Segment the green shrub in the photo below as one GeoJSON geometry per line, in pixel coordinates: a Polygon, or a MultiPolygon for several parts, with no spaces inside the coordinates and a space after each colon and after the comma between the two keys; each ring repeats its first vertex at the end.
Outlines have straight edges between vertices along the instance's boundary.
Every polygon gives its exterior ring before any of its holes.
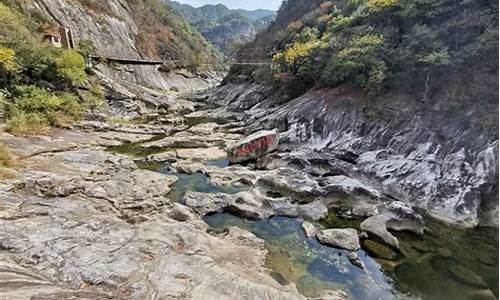
{"type": "Polygon", "coordinates": [[[23,112],[32,113],[41,113],[58,110],[61,105],[62,105],[63,101],[58,97],[47,90],[38,87],[33,85],[27,86],[17,86],[12,94],[12,105],[18,110],[23,112]]]}
{"type": "Polygon", "coordinates": [[[79,41],[78,46],[78,51],[82,56],[87,57],[95,53],[96,52],[96,48],[92,40],[84,39],[83,39],[79,41]]]}
{"type": "Polygon", "coordinates": [[[435,91],[449,80],[444,74],[465,74],[481,65],[498,62],[498,6],[488,1],[472,1],[468,0],[446,1],[418,0],[340,0],[333,3],[324,2],[319,10],[306,9],[307,5],[314,2],[294,0],[284,2],[277,20],[285,19],[286,14],[291,14],[300,6],[309,12],[286,26],[284,22],[270,32],[271,37],[258,38],[257,43],[275,40],[277,48],[269,55],[274,58],[275,65],[273,69],[274,77],[287,79],[281,81],[281,87],[285,87],[291,83],[300,83],[313,79],[313,84],[305,85],[305,89],[313,87],[334,87],[351,82],[355,87],[364,89],[368,94],[376,94],[386,87],[404,89],[411,92],[425,100],[433,95],[435,91]]]}
{"type": "Polygon", "coordinates": [[[383,44],[383,37],[371,34],[365,34],[351,39],[345,47],[339,49],[340,51],[334,53],[329,61],[326,65],[321,75],[321,79],[325,84],[333,86],[349,81],[353,81],[360,86],[367,92],[371,94],[375,94],[383,87],[383,83],[386,77],[385,73],[387,69],[385,63],[381,57],[381,53],[383,44]]]}
{"type": "Polygon", "coordinates": [[[62,55],[56,59],[56,63],[58,71],[62,76],[68,80],[73,84],[79,85],[83,84],[87,80],[87,76],[85,72],[85,61],[83,57],[77,52],[73,50],[67,50],[62,53],[62,55]]]}
{"type": "Polygon", "coordinates": [[[107,106],[107,102],[105,101],[104,94],[100,85],[94,82],[91,82],[91,88],[87,91],[80,91],[79,94],[81,99],[81,103],[84,108],[90,110],[104,110],[107,106]]]}
{"type": "Polygon", "coordinates": [[[63,126],[81,119],[83,112],[83,108],[79,101],[77,96],[69,93],[55,93],[32,85],[30,86],[19,86],[15,88],[10,98],[5,101],[6,103],[7,130],[14,134],[30,134],[47,132],[48,126],[63,126]]]}
{"type": "Polygon", "coordinates": [[[49,125],[47,120],[43,114],[37,113],[27,113],[16,111],[14,111],[6,123],[6,127],[7,131],[17,136],[25,135],[38,134],[46,133],[49,129],[49,125]]]}
{"type": "Polygon", "coordinates": [[[55,93],[33,85],[27,86],[17,86],[12,93],[12,100],[10,101],[10,105],[14,106],[17,110],[29,113],[44,113],[61,111],[69,114],[80,115],[82,111],[82,108],[76,96],[72,94],[63,92],[55,93]]]}
{"type": "MultiPolygon", "coordinates": [[[[57,70],[56,60],[62,50],[49,45],[43,45],[35,46],[19,50],[18,55],[18,59],[21,69],[22,77],[32,82],[49,82],[59,84],[62,79],[57,70]]],[[[12,85],[26,83],[28,82],[13,82],[12,85]]]]}

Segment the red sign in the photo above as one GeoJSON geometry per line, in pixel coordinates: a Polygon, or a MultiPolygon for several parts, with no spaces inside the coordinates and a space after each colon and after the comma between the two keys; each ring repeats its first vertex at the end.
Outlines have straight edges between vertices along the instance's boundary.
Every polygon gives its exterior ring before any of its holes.
{"type": "Polygon", "coordinates": [[[265,151],[268,147],[274,143],[275,143],[274,137],[271,135],[263,137],[262,137],[250,143],[241,146],[235,149],[234,148],[233,154],[237,157],[242,156],[246,156],[249,154],[257,152],[265,151]]]}

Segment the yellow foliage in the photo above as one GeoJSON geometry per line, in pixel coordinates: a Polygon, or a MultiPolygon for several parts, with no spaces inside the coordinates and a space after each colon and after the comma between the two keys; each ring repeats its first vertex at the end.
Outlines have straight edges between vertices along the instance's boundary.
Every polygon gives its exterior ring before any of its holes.
{"type": "Polygon", "coordinates": [[[399,0],[368,0],[367,4],[366,2],[366,8],[367,6],[368,10],[374,12],[382,10],[382,9],[396,5],[399,3],[399,0]]]}
{"type": "Polygon", "coordinates": [[[312,41],[301,43],[303,42],[297,42],[287,49],[282,53],[277,53],[273,58],[274,61],[277,62],[284,60],[287,65],[291,65],[295,63],[299,58],[307,57],[312,50],[326,48],[327,44],[324,42],[316,40],[317,41],[312,41]]]}
{"type": "Polygon", "coordinates": [[[18,66],[15,60],[15,51],[11,49],[2,47],[0,47],[0,64],[5,70],[10,72],[13,71],[17,70],[18,66]]]}

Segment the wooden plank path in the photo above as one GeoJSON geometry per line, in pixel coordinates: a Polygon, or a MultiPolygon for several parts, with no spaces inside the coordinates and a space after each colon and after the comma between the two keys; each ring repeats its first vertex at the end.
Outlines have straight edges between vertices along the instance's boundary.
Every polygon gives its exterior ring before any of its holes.
{"type": "Polygon", "coordinates": [[[94,55],[91,55],[91,58],[95,60],[101,60],[101,59],[120,63],[129,64],[133,64],[152,65],[161,65],[165,62],[164,61],[135,58],[128,58],[110,57],[94,55]]]}
{"type": "MultiPolygon", "coordinates": [[[[147,59],[133,58],[129,58],[111,57],[95,55],[91,55],[92,60],[103,60],[112,61],[124,64],[130,64],[153,65],[161,65],[168,62],[171,63],[185,63],[185,61],[179,60],[155,60],[147,59]]],[[[271,62],[235,62],[230,65],[241,65],[258,66],[271,65],[271,62]]],[[[204,65],[211,65],[215,63],[201,63],[204,65]]]]}

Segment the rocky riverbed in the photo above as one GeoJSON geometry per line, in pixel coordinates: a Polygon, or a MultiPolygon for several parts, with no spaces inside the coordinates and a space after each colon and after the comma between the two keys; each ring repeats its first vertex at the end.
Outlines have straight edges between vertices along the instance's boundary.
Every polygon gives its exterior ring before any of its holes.
{"type": "Polygon", "coordinates": [[[434,222],[404,203],[387,200],[377,184],[366,178],[351,176],[352,158],[348,152],[335,153],[327,160],[313,150],[309,152],[279,151],[243,165],[229,165],[224,148],[242,141],[244,131],[238,118],[200,104],[198,99],[182,99],[183,105],[143,124],[110,125],[98,121],[77,123],[72,129],[55,129],[45,136],[19,138],[0,131],[0,142],[7,144],[18,157],[16,165],[9,171],[13,176],[0,182],[0,265],[0,298],[15,299],[322,299],[443,299],[442,291],[454,292],[454,299],[495,299],[498,295],[498,232],[494,229],[464,231],[434,222]]]}

